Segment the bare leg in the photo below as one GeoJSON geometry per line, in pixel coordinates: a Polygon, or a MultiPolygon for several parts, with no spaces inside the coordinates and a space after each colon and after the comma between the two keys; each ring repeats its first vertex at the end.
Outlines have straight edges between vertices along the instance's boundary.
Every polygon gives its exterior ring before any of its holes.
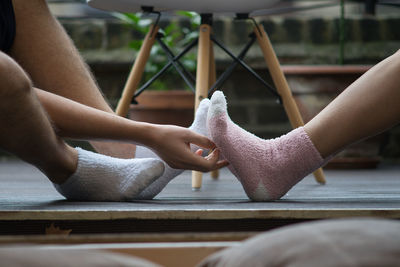
{"type": "Polygon", "coordinates": [[[305,125],[305,130],[309,135],[314,144],[323,157],[326,157],[357,141],[379,133],[391,127],[400,121],[400,107],[399,103],[400,95],[400,50],[372,68],[350,86],[313,119],[305,125]]]}
{"type": "Polygon", "coordinates": [[[400,95],[400,51],[378,64],[350,86],[319,114],[303,127],[298,128],[285,135],[275,139],[267,140],[260,139],[236,125],[228,116],[225,97],[218,91],[212,96],[208,116],[208,125],[211,138],[221,150],[222,154],[230,163],[230,169],[238,178],[250,198],[259,201],[265,201],[279,199],[293,186],[311,172],[320,167],[328,160],[329,156],[349,145],[364,138],[374,135],[392,126],[400,121],[400,107],[398,103],[400,95]]]}
{"type": "Polygon", "coordinates": [[[160,141],[154,143],[151,138],[155,125],[134,122],[100,110],[86,106],[65,98],[33,88],[30,79],[19,65],[8,56],[0,52],[0,122],[2,129],[0,133],[0,147],[19,157],[23,160],[36,166],[54,183],[57,190],[68,199],[100,201],[121,201],[135,198],[164,173],[164,165],[159,159],[117,159],[70,147],[59,138],[59,134],[79,138],[115,139],[119,141],[144,143],[154,147],[164,155],[168,155],[172,163],[178,166],[199,168],[203,170],[209,170],[218,167],[218,151],[207,159],[202,158],[198,153],[191,153],[189,144],[193,142],[212,149],[215,145],[205,137],[198,135],[184,128],[163,126],[157,133],[161,135],[160,141]],[[175,135],[173,142],[165,142],[165,137],[169,137],[175,135]],[[49,117],[54,119],[57,131],[52,127],[49,117]],[[49,118],[43,107],[48,108],[49,118]],[[181,147],[175,153],[171,150],[181,147]]]}
{"type": "Polygon", "coordinates": [[[48,176],[50,180],[56,183],[65,180],[75,171],[77,163],[77,154],[75,150],[65,144],[62,140],[57,137],[45,112],[39,102],[32,88],[31,83],[28,77],[20,67],[8,56],[0,52],[0,99],[2,100],[0,104],[0,124],[2,125],[0,133],[0,146],[7,151],[15,154],[22,159],[36,166],[48,176]]]}
{"type": "MultiPolygon", "coordinates": [[[[53,182],[57,190],[68,199],[100,201],[121,201],[134,198],[157,179],[164,172],[164,164],[158,159],[117,159],[79,149],[72,149],[60,139],[54,130],[46,113],[38,99],[30,80],[26,74],[18,64],[4,53],[0,53],[0,100],[0,124],[2,128],[0,132],[0,147],[19,157],[23,160],[36,166],[53,182]]],[[[94,110],[111,116],[112,114],[92,108],[94,110]]]]}
{"type": "MultiPolygon", "coordinates": [[[[86,105],[108,112],[113,112],[102,96],[88,68],[80,56],[78,52],[60,24],[51,14],[45,0],[33,0],[29,1],[19,0],[13,0],[17,24],[16,38],[11,52],[13,56],[27,72],[36,86],[42,89],[73,100],[86,105]]],[[[131,144],[121,144],[98,142],[91,143],[99,152],[114,156],[126,158],[133,157],[135,150],[135,146],[131,144]]]]}

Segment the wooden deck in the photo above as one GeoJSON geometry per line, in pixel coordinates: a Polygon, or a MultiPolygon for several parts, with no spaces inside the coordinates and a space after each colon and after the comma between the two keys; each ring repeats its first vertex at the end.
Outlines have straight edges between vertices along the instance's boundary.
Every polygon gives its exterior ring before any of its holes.
{"type": "Polygon", "coordinates": [[[296,222],[318,219],[360,216],[373,216],[400,219],[400,166],[384,166],[374,170],[335,171],[327,170],[326,174],[328,182],[325,186],[317,185],[310,175],[296,186],[282,199],[274,202],[256,203],[248,200],[240,184],[227,169],[222,169],[219,181],[212,180],[208,174],[204,175],[202,190],[197,192],[191,190],[191,172],[185,172],[168,185],[162,193],[154,200],[123,203],[69,202],[64,200],[41,173],[34,168],[18,161],[0,162],[0,235],[21,234],[44,234],[45,228],[53,223],[63,229],[72,229],[72,234],[115,233],[191,232],[238,232],[261,231],[296,222]]]}

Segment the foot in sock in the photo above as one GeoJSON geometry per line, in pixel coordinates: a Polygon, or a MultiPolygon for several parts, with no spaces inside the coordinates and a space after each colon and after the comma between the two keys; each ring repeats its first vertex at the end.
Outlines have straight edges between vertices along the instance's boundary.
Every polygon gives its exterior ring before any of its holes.
{"type": "Polygon", "coordinates": [[[229,117],[227,113],[227,106],[225,97],[222,92],[218,91],[213,94],[211,100],[211,104],[208,112],[207,125],[210,137],[220,150],[223,157],[224,157],[231,163],[228,167],[241,183],[245,191],[249,198],[255,201],[262,201],[275,200],[280,198],[285,194],[297,183],[307,175],[323,165],[324,161],[305,131],[302,126],[276,139],[266,140],[259,138],[243,129],[234,123],[229,117]]]}
{"type": "MultiPolygon", "coordinates": [[[[136,199],[153,199],[156,195],[160,193],[165,186],[174,178],[183,172],[185,170],[178,169],[174,169],[170,167],[165,163],[165,170],[163,175],[144,190],[139,195],[136,199]]],[[[207,115],[208,109],[210,105],[210,99],[203,99],[200,103],[198,108],[196,112],[195,118],[192,124],[189,128],[193,131],[202,135],[207,136],[207,131],[206,127],[207,115]]],[[[146,147],[141,146],[137,146],[135,158],[158,158],[158,156],[152,151],[146,147]]],[[[191,144],[191,150],[196,151],[199,147],[191,144]]]]}
{"type": "Polygon", "coordinates": [[[155,159],[119,159],[91,152],[76,147],[78,154],[78,166],[76,172],[62,184],[54,184],[57,191],[69,200],[88,201],[126,201],[135,199],[141,192],[163,174],[164,169],[164,165],[161,160],[155,159]]]}

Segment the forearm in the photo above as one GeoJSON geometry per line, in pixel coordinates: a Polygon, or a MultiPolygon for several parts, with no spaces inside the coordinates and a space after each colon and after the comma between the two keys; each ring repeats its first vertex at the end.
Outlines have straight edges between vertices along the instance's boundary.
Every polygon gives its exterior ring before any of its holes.
{"type": "Polygon", "coordinates": [[[218,161],[220,151],[216,150],[205,159],[200,155],[201,151],[193,153],[190,148],[190,144],[194,144],[202,148],[209,149],[215,149],[215,144],[206,137],[198,134],[186,128],[169,125],[159,125],[132,121],[114,114],[102,111],[47,92],[39,89],[35,89],[37,95],[42,105],[47,112],[54,125],[56,132],[59,136],[85,140],[108,140],[139,144],[150,147],[170,166],[177,169],[190,169],[202,171],[208,171],[220,168],[227,165],[227,161],[218,161]]]}
{"type": "Polygon", "coordinates": [[[136,122],[120,117],[111,113],[92,108],[73,101],[39,89],[35,89],[41,103],[47,112],[54,125],[59,136],[76,139],[105,141],[108,140],[146,145],[150,145],[152,142],[153,133],[156,126],[148,123],[136,122]]]}

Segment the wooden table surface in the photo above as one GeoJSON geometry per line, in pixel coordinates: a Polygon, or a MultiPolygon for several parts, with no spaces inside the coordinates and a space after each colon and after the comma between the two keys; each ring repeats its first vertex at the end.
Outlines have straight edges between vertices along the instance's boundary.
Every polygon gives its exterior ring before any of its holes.
{"type": "Polygon", "coordinates": [[[89,232],[96,225],[112,232],[151,231],[158,231],[162,228],[166,231],[178,231],[182,228],[186,231],[236,231],[261,230],[298,221],[359,216],[373,216],[400,219],[400,166],[384,166],[374,170],[353,170],[341,171],[326,170],[328,184],[324,186],[316,184],[312,176],[308,176],[279,201],[260,203],[252,202],[248,200],[240,184],[227,169],[221,170],[220,180],[212,180],[208,174],[204,174],[202,191],[195,192],[191,191],[191,172],[185,172],[170,183],[155,200],[119,203],[107,202],[70,202],[63,199],[41,173],[34,168],[18,161],[0,161],[0,226],[10,229],[4,232],[0,230],[0,234],[5,234],[31,227],[33,232],[38,231],[39,224],[55,222],[59,223],[63,222],[68,227],[72,228],[86,224],[86,229],[81,232],[89,232]]]}

